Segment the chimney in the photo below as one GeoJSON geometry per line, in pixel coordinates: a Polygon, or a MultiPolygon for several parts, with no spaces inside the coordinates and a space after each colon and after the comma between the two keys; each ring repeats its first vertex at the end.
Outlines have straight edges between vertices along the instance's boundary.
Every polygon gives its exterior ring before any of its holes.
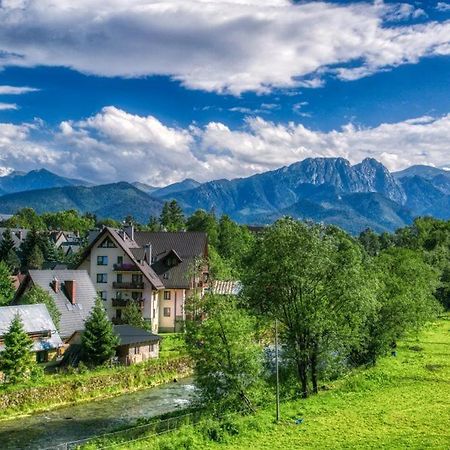
{"type": "Polygon", "coordinates": [[[134,225],[132,224],[127,224],[124,228],[125,233],[126,233],[131,240],[134,241],[134,225]]]}
{"type": "Polygon", "coordinates": [[[150,266],[152,263],[152,246],[149,242],[149,244],[146,244],[144,248],[144,259],[150,266]]]}
{"type": "Polygon", "coordinates": [[[55,277],[54,277],[51,283],[51,286],[55,293],[58,293],[60,289],[60,285],[59,280],[55,277]]]}
{"type": "Polygon", "coordinates": [[[66,280],[65,282],[65,286],[66,294],[69,300],[73,305],[76,304],[76,281],[74,280],[66,280]]]}

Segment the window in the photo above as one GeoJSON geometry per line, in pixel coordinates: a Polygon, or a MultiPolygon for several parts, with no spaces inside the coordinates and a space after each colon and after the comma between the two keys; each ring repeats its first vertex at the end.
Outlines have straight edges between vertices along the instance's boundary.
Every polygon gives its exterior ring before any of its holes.
{"type": "Polygon", "coordinates": [[[112,241],[108,236],[99,246],[101,248],[116,248],[115,244],[112,241]]]}
{"type": "Polygon", "coordinates": [[[169,307],[164,307],[163,312],[164,317],[170,317],[171,315],[171,308],[169,307]]]}
{"type": "Polygon", "coordinates": [[[122,317],[122,311],[121,309],[117,309],[116,312],[116,317],[117,319],[121,319],[122,317]]]}
{"type": "Polygon", "coordinates": [[[157,309],[153,308],[153,319],[157,318],[156,317],[156,310],[157,309]]]}
{"type": "Polygon", "coordinates": [[[101,265],[104,266],[108,265],[108,256],[97,256],[97,265],[101,265]]]}
{"type": "Polygon", "coordinates": [[[166,271],[163,275],[163,279],[169,279],[169,273],[167,272],[166,271]]]}
{"type": "Polygon", "coordinates": [[[108,300],[107,299],[107,291],[98,291],[98,294],[100,298],[104,301],[108,300]]]}
{"type": "Polygon", "coordinates": [[[149,352],[153,352],[154,350],[154,344],[150,344],[149,347],[149,352]]]}
{"type": "Polygon", "coordinates": [[[132,277],[132,283],[142,283],[143,279],[142,275],[140,274],[133,274],[132,277]]]}
{"type": "Polygon", "coordinates": [[[107,283],[107,274],[105,273],[98,273],[97,276],[97,283],[107,283]]]}
{"type": "Polygon", "coordinates": [[[122,283],[123,281],[122,274],[117,274],[117,283],[122,283]]]}
{"type": "Polygon", "coordinates": [[[171,298],[171,292],[169,291],[164,291],[164,300],[170,300],[171,298]]]}
{"type": "Polygon", "coordinates": [[[122,265],[123,263],[123,256],[118,256],[117,259],[117,263],[118,265],[122,265]]]}
{"type": "Polygon", "coordinates": [[[134,349],[134,353],[135,355],[140,354],[140,347],[135,347],[134,349]]]}

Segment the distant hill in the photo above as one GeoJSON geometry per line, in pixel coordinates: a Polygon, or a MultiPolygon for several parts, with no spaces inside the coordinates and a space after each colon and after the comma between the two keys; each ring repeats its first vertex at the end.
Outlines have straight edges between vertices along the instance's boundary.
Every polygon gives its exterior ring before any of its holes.
{"type": "Polygon", "coordinates": [[[190,179],[184,179],[186,180],[169,185],[165,187],[156,189],[152,192],[152,196],[159,198],[163,198],[166,196],[181,192],[187,191],[199,187],[201,183],[197,182],[196,180],[190,179]]]}
{"type": "Polygon", "coordinates": [[[152,194],[155,191],[161,188],[153,186],[144,183],[138,182],[132,182],[131,184],[138,189],[148,194],[152,194]]]}
{"type": "Polygon", "coordinates": [[[86,186],[90,184],[86,181],[61,177],[45,169],[40,169],[38,170],[34,170],[27,173],[14,171],[6,176],[0,177],[0,194],[20,192],[33,190],[69,186],[86,186]]]}
{"type": "Polygon", "coordinates": [[[393,176],[397,179],[401,179],[407,177],[419,176],[426,179],[430,179],[440,175],[447,176],[450,180],[450,172],[443,169],[430,166],[422,165],[415,165],[398,172],[393,172],[393,176]]]}
{"type": "Polygon", "coordinates": [[[162,207],[162,201],[152,198],[127,182],[121,182],[112,184],[102,185],[92,187],[70,186],[58,188],[44,189],[11,194],[0,197],[0,212],[5,213],[13,213],[24,207],[31,207],[39,213],[71,209],[76,209],[82,213],[91,212],[102,218],[112,218],[118,220],[123,220],[125,216],[130,215],[141,222],[146,223],[151,215],[159,215],[162,207]]]}

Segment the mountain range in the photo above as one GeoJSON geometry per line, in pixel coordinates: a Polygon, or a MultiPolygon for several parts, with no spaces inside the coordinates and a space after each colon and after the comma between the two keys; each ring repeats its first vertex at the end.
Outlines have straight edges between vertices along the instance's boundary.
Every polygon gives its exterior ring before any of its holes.
{"type": "Polygon", "coordinates": [[[357,233],[368,227],[380,232],[394,230],[411,222],[415,216],[430,215],[444,219],[450,219],[450,171],[429,166],[413,166],[400,172],[392,173],[383,165],[374,159],[368,158],[355,165],[342,158],[309,158],[286,167],[244,178],[216,180],[204,183],[189,179],[161,188],[136,182],[132,184],[124,182],[93,186],[84,181],[64,178],[45,170],[32,171],[26,174],[14,172],[0,179],[0,213],[14,213],[17,209],[27,206],[42,212],[73,208],[83,212],[91,212],[100,217],[109,217],[121,220],[127,215],[133,215],[138,221],[146,222],[150,215],[159,215],[164,201],[176,199],[188,215],[197,209],[214,210],[218,215],[227,214],[237,222],[251,224],[267,224],[286,214],[301,219],[335,224],[352,233],[357,233]]]}

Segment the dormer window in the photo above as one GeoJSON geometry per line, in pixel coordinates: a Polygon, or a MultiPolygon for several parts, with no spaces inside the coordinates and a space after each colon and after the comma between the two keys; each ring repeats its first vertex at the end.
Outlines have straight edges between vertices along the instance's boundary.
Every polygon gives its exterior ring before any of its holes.
{"type": "Polygon", "coordinates": [[[107,238],[103,240],[101,244],[98,246],[101,248],[116,248],[116,246],[113,242],[108,236],[107,238]]]}

